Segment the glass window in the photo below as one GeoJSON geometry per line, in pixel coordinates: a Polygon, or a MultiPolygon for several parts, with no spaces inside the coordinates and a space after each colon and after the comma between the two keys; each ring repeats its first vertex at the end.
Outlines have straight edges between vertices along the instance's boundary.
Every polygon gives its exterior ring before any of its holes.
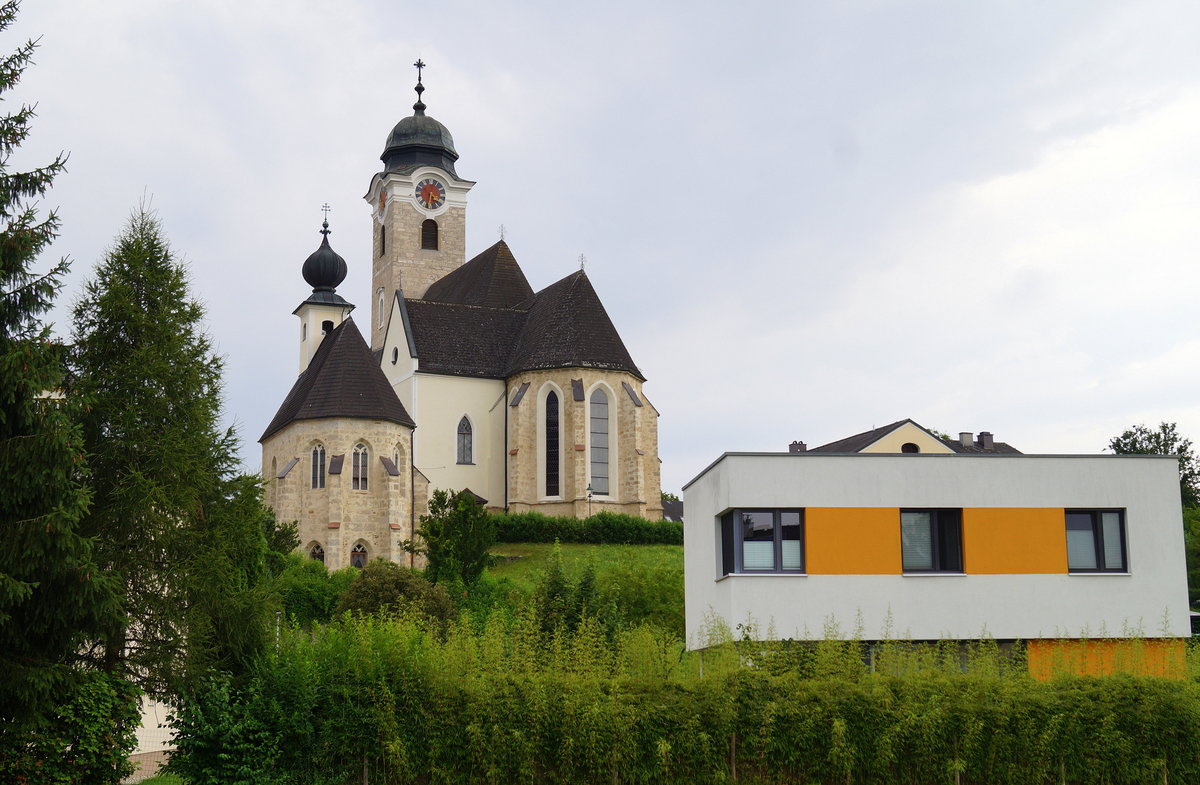
{"type": "Polygon", "coordinates": [[[591,396],[590,407],[590,436],[591,440],[590,459],[590,482],[594,495],[610,495],[609,438],[609,404],[607,394],[601,389],[596,389],[591,396]]]}
{"type": "Polygon", "coordinates": [[[552,390],[547,394],[545,404],[545,426],[544,430],[545,446],[545,496],[560,496],[560,463],[559,400],[556,392],[552,390]]]}
{"type": "Polygon", "coordinates": [[[437,250],[439,246],[438,243],[438,227],[437,222],[431,219],[427,219],[422,223],[421,230],[421,248],[429,250],[437,250]]]}
{"type": "Polygon", "coordinates": [[[905,510],[900,511],[901,525],[902,567],[904,572],[963,572],[961,510],[953,509],[905,510]]]}
{"type": "Polygon", "coordinates": [[[311,487],[314,489],[321,489],[325,488],[325,473],[326,475],[325,450],[322,444],[318,444],[312,449],[311,458],[311,487]]]}
{"type": "Polygon", "coordinates": [[[368,553],[366,548],[362,543],[358,543],[353,546],[351,553],[351,566],[360,569],[365,568],[368,558],[368,553]]]}
{"type": "Polygon", "coordinates": [[[736,572],[804,572],[804,550],[803,510],[734,510],[721,518],[722,570],[725,574],[736,572]]]}
{"type": "Polygon", "coordinates": [[[354,449],[352,459],[352,490],[360,490],[364,491],[368,490],[368,464],[369,454],[367,449],[364,444],[358,443],[354,449]]]}
{"type": "Polygon", "coordinates": [[[314,543],[309,550],[309,555],[311,559],[324,563],[325,554],[321,544],[314,543]]]}
{"type": "Polygon", "coordinates": [[[1069,510],[1065,512],[1068,562],[1068,570],[1072,572],[1123,572],[1127,571],[1123,512],[1119,510],[1101,510],[1091,511],[1069,510]]]}
{"type": "Polygon", "coordinates": [[[457,464],[473,464],[472,426],[468,418],[464,415],[459,423],[457,431],[457,464]]]}

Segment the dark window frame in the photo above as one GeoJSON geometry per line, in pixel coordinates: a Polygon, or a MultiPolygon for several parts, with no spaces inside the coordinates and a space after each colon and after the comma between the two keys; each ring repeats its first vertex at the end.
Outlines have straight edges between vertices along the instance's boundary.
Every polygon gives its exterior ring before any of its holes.
{"type": "Polygon", "coordinates": [[[365,568],[369,558],[369,554],[368,550],[364,544],[360,542],[355,544],[352,548],[350,556],[350,566],[360,569],[365,568]]]}
{"type": "Polygon", "coordinates": [[[456,463],[459,465],[473,465],[473,427],[468,417],[465,414],[460,420],[457,428],[456,463]]]}
{"type": "Polygon", "coordinates": [[[902,574],[965,574],[964,544],[961,508],[900,508],[902,574]],[[905,564],[904,554],[903,517],[904,513],[930,513],[931,558],[932,566],[928,568],[910,567],[905,564]],[[956,548],[956,553],[948,553],[951,547],[956,548]]]}
{"type": "Polygon", "coordinates": [[[804,508],[756,508],[733,508],[720,516],[721,570],[723,575],[745,575],[770,574],[807,575],[806,517],[804,508]],[[741,517],[745,513],[772,514],[773,568],[745,568],[745,554],[744,521],[741,517]],[[796,568],[783,568],[783,514],[797,513],[799,534],[800,552],[800,566],[796,568]]]}
{"type": "Polygon", "coordinates": [[[318,543],[313,543],[309,549],[309,558],[321,562],[323,565],[325,562],[325,552],[323,547],[318,543]]]}
{"type": "Polygon", "coordinates": [[[311,464],[310,489],[324,489],[326,486],[326,452],[323,444],[319,443],[314,445],[311,451],[311,464]]]}
{"type": "Polygon", "coordinates": [[[1126,510],[1122,508],[1097,508],[1093,509],[1064,509],[1064,536],[1068,537],[1067,547],[1068,573],[1079,574],[1112,573],[1119,574],[1129,573],[1129,563],[1127,539],[1126,510]],[[1090,520],[1093,545],[1097,568],[1072,567],[1070,563],[1071,556],[1069,536],[1071,516],[1083,516],[1088,515],[1090,520]],[[1107,567],[1103,518],[1104,513],[1113,513],[1118,516],[1121,562],[1120,567],[1107,567]]]}
{"type": "Polygon", "coordinates": [[[558,393],[551,389],[546,395],[545,404],[544,433],[545,477],[545,495],[554,497],[561,496],[561,479],[560,472],[561,454],[560,443],[561,439],[560,416],[561,409],[558,393]]]}
{"type": "Polygon", "coordinates": [[[351,489],[355,491],[369,491],[369,448],[362,442],[355,445],[352,455],[351,489]]]}
{"type": "Polygon", "coordinates": [[[438,222],[433,219],[425,219],[421,225],[421,250],[439,250],[440,239],[438,222]]]}

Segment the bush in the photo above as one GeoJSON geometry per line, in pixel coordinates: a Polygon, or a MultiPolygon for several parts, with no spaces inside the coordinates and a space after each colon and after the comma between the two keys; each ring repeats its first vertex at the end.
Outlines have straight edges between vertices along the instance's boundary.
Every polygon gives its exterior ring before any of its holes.
{"type": "Polygon", "coordinates": [[[359,571],[351,567],[331,572],[321,562],[293,553],[285,556],[285,565],[281,573],[273,579],[273,586],[288,620],[306,627],[315,622],[326,622],[331,619],[342,595],[358,575],[359,571]]]}
{"type": "Polygon", "coordinates": [[[337,615],[347,612],[373,614],[394,614],[414,611],[435,620],[446,622],[455,615],[454,605],[445,586],[431,583],[421,572],[383,560],[377,560],[368,564],[343,594],[335,610],[337,615]]]}
{"type": "Polygon", "coordinates": [[[669,521],[651,521],[635,516],[602,511],[586,519],[547,516],[536,512],[494,514],[498,542],[520,542],[549,543],[557,541],[564,543],[614,544],[656,544],[683,545],[683,524],[669,521]]]}

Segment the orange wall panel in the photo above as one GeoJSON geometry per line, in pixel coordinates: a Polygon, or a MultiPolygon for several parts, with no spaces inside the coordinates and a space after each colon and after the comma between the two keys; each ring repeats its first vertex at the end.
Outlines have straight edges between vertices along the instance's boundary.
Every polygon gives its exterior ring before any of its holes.
{"type": "Polygon", "coordinates": [[[1119,673],[1181,679],[1187,677],[1186,642],[1181,639],[1082,639],[1078,640],[1029,640],[1026,648],[1028,671],[1035,679],[1044,680],[1063,675],[1104,676],[1119,673]]]}
{"type": "Polygon", "coordinates": [[[807,573],[812,574],[900,574],[902,565],[899,513],[898,508],[806,508],[805,515],[807,573]]]}
{"type": "Polygon", "coordinates": [[[1067,573],[1066,540],[1064,510],[1060,508],[967,508],[963,512],[964,571],[969,574],[1006,574],[1067,573]]]}

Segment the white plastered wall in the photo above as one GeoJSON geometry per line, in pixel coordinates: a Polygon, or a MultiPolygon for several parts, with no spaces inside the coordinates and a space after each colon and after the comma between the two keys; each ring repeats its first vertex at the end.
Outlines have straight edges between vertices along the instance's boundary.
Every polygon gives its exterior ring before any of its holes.
{"type": "MultiPolygon", "coordinates": [[[[414,464],[429,478],[431,489],[459,490],[468,488],[487,499],[489,507],[504,507],[505,385],[501,380],[446,376],[417,373],[412,378],[410,414],[419,425],[414,433],[414,464]],[[465,414],[471,420],[473,435],[473,465],[457,465],[457,426],[465,414]]],[[[402,382],[396,388],[398,395],[406,384],[402,382]]],[[[400,395],[407,408],[410,404],[400,395]]]]}
{"type": "Polygon", "coordinates": [[[834,455],[800,454],[726,454],[686,486],[685,587],[687,632],[690,647],[701,646],[700,630],[712,613],[731,626],[750,621],[782,638],[820,638],[831,621],[843,637],[937,639],[1076,637],[1183,637],[1190,634],[1177,464],[1174,458],[1147,456],[909,455],[834,455]],[[1129,570],[1128,574],[912,575],[720,575],[719,515],[736,507],[865,508],[935,507],[958,508],[1124,508],[1129,570]]]}

